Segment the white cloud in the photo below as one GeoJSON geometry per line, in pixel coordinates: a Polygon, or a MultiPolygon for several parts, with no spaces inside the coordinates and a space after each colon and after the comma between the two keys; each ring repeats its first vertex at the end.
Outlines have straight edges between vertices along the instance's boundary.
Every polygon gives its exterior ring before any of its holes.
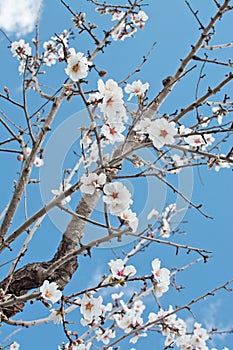
{"type": "Polygon", "coordinates": [[[0,0],[0,28],[5,31],[9,33],[13,33],[18,36],[26,34],[30,32],[35,28],[35,24],[37,20],[40,7],[42,3],[42,0],[0,0]]]}

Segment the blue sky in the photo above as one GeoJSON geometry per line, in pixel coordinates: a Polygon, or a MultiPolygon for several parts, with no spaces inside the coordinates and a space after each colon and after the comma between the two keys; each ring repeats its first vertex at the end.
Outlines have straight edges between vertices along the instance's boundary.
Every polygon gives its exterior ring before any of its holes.
{"type": "MultiPolygon", "coordinates": [[[[178,274],[178,282],[186,287],[179,293],[172,289],[162,297],[161,304],[166,309],[170,304],[181,305],[232,278],[232,199],[233,191],[231,170],[222,169],[219,173],[200,166],[187,175],[189,180],[192,175],[192,201],[197,204],[203,204],[203,210],[215,219],[206,219],[193,208],[187,212],[180,227],[187,235],[174,236],[174,241],[210,250],[213,254],[207,264],[200,262],[187,271],[178,274]]],[[[95,61],[98,69],[105,69],[108,73],[106,77],[120,81],[139,64],[154,42],[156,42],[155,48],[140,72],[131,78],[130,82],[138,79],[150,83],[149,100],[162,88],[162,79],[174,73],[180,61],[186,54],[199,35],[198,26],[184,1],[164,0],[148,0],[145,10],[150,15],[144,30],[137,32],[134,39],[127,39],[123,42],[115,42],[107,48],[105,54],[98,55],[95,61]]],[[[59,325],[50,324],[33,328],[17,330],[4,325],[1,330],[0,344],[6,345],[5,339],[10,333],[16,331],[10,340],[16,340],[24,350],[47,348],[54,349],[66,339],[59,325]]],[[[232,294],[221,290],[216,295],[194,306],[193,311],[197,322],[208,328],[231,329],[233,322],[232,317],[233,309],[232,294]]],[[[131,248],[132,244],[116,249],[115,253],[110,249],[95,249],[92,258],[79,257],[80,268],[64,292],[68,294],[97,282],[99,277],[106,272],[108,260],[121,253],[121,249],[131,248]]],[[[64,220],[57,216],[58,212],[54,211],[54,216],[47,219],[35,237],[23,262],[43,260],[50,259],[61,237],[58,220],[64,220]]],[[[128,183],[137,199],[134,210],[140,213],[145,209],[142,220],[154,206],[163,208],[178,198],[159,183],[140,182],[128,183]]],[[[70,14],[59,1],[48,1],[44,0],[40,24],[40,42],[48,40],[53,35],[73,26],[70,14]]],[[[157,257],[161,259],[164,266],[169,268],[182,266],[199,257],[193,253],[187,254],[181,251],[177,257],[172,247],[151,246],[147,251],[138,255],[131,263],[135,263],[139,274],[147,273],[150,268],[150,261],[157,257]]],[[[16,61],[8,48],[9,44],[4,36],[0,34],[1,66],[0,92],[6,85],[14,98],[21,100],[21,85],[22,77],[18,75],[16,61]]],[[[188,105],[195,97],[194,93],[198,75],[197,71],[193,71],[175,87],[169,98],[162,106],[159,114],[172,113],[188,105]]],[[[0,213],[11,196],[13,188],[12,183],[16,177],[20,166],[15,160],[15,155],[1,153],[2,170],[0,174],[0,213]]],[[[111,25],[110,17],[106,16],[99,17],[90,3],[83,0],[78,1],[69,0],[69,4],[73,10],[86,12],[91,21],[98,23],[98,32],[101,37],[101,30],[111,25]]],[[[51,137],[47,139],[48,144],[59,130],[59,125],[70,119],[84,107],[74,99],[70,102],[63,104],[54,123],[51,137]]],[[[204,92],[208,86],[214,86],[229,72],[229,68],[212,66],[206,68],[206,77],[200,88],[199,94],[204,92]]],[[[56,89],[67,78],[64,72],[65,64],[49,68],[42,82],[56,89]]],[[[48,179],[48,188],[43,187],[41,193],[29,189],[29,196],[33,197],[32,205],[28,209],[30,213],[41,207],[45,200],[43,193],[58,182],[60,174],[55,172],[48,179]]],[[[212,43],[231,42],[232,15],[226,15],[223,21],[216,25],[216,35],[212,43]]],[[[200,9],[200,15],[204,24],[215,11],[214,1],[206,3],[200,0],[190,2],[196,9],[200,9]]],[[[25,313],[17,315],[18,319],[28,319],[48,316],[48,310],[36,304],[25,308],[25,313]]],[[[148,338],[140,340],[135,348],[139,350],[152,345],[154,349],[163,349],[163,338],[150,333],[148,338]]],[[[93,45],[85,35],[80,35],[69,45],[79,51],[86,52],[93,49],[93,45]]],[[[218,336],[208,345],[221,349],[226,346],[232,349],[232,334],[222,339],[218,336]]],[[[1,100],[1,110],[20,121],[20,117],[14,107],[1,100]]],[[[232,47],[225,51],[210,53],[210,57],[220,57],[225,60],[232,56],[232,47]]],[[[44,179],[53,167],[48,163],[48,167],[41,170],[40,176],[44,179]]],[[[96,88],[97,74],[92,74],[90,84],[91,88],[96,88]]],[[[35,33],[20,36],[30,43],[35,33]]],[[[33,111],[37,102],[32,93],[30,109],[33,111]]],[[[22,209],[12,227],[17,227],[21,221],[22,209]]],[[[65,164],[76,160],[72,153],[66,157],[65,164]]],[[[153,298],[148,298],[148,310],[155,307],[153,298]]],[[[192,319],[192,315],[186,311],[180,314],[185,319],[192,319]]],[[[15,33],[9,33],[11,40],[19,40],[15,33]]],[[[1,268],[1,277],[8,270],[9,266],[1,268]]],[[[194,118],[189,115],[183,120],[186,126],[189,122],[188,118],[194,118]]],[[[75,148],[75,144],[68,140],[69,149],[75,148]]],[[[7,254],[2,254],[1,263],[7,260],[7,254]]],[[[232,89],[232,83],[227,86],[228,94],[232,89]]],[[[38,169],[34,169],[34,176],[39,177],[38,169]]],[[[126,342],[122,349],[131,349],[126,342]]],[[[189,181],[180,175],[180,181],[189,181]]],[[[77,316],[73,314],[71,318],[74,322],[77,316]]],[[[221,151],[226,152],[230,143],[221,151]]],[[[67,138],[63,135],[63,145],[67,138]]],[[[210,109],[206,109],[206,113],[210,114],[210,109]]],[[[58,160],[55,155],[54,165],[58,160]]],[[[17,244],[22,243],[22,237],[17,244]]],[[[74,199],[71,206],[75,206],[74,199]]]]}

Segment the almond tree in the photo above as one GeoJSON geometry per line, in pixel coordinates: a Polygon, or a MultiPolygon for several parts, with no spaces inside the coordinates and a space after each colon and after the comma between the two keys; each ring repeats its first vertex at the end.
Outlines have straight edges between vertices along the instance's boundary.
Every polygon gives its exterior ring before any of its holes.
{"type": "MultiPolygon", "coordinates": [[[[0,304],[2,325],[29,327],[51,322],[63,324],[64,340],[59,349],[108,349],[129,348],[131,343],[143,347],[144,338],[158,339],[156,333],[163,339],[163,348],[196,349],[211,349],[210,340],[217,334],[232,333],[232,329],[205,329],[193,316],[193,305],[222,290],[229,291],[233,280],[228,280],[203,293],[198,290],[195,298],[178,306],[171,297],[170,307],[163,306],[163,294],[182,292],[183,286],[176,282],[180,272],[185,271],[192,280],[190,267],[200,262],[208,263],[211,253],[208,249],[191,245],[187,236],[184,245],[182,221],[189,209],[209,221],[212,217],[198,204],[192,200],[191,195],[177,180],[192,185],[192,174],[203,168],[208,171],[230,171],[233,163],[231,102],[232,61],[225,56],[226,50],[231,48],[232,43],[216,43],[219,28],[224,25],[226,17],[232,17],[232,1],[211,1],[212,12],[208,20],[202,20],[205,3],[197,11],[195,3],[185,1],[184,5],[192,21],[197,25],[199,34],[178,63],[175,70],[162,80],[159,91],[152,90],[153,81],[144,81],[143,68],[154,60],[153,52],[158,49],[155,42],[147,53],[142,52],[142,59],[128,75],[117,80],[112,78],[112,72],[106,70],[101,60],[114,45],[135,39],[150,19],[150,7],[142,0],[113,4],[91,0],[86,0],[86,7],[96,10],[99,22],[94,24],[90,14],[77,10],[67,2],[61,0],[65,15],[71,18],[70,28],[60,33],[54,33],[44,41],[40,36],[40,22],[36,25],[34,37],[30,43],[23,38],[13,41],[8,33],[2,32],[6,44],[17,62],[22,81],[22,98],[18,100],[6,85],[0,94],[2,104],[1,117],[1,151],[14,159],[14,176],[12,196],[3,202],[0,231],[2,260],[1,297],[0,304]],[[92,287],[86,284],[83,289],[73,285],[71,280],[74,275],[85,281],[79,260],[90,259],[94,276],[97,250],[102,247],[108,247],[112,254],[104,273],[92,287]],[[48,233],[64,214],[68,224],[61,231],[61,239],[50,260],[44,259],[42,251],[40,262],[27,259],[34,239],[47,232],[45,243],[41,237],[41,245],[54,244],[52,235],[48,233]],[[141,196],[146,192],[155,199],[157,183],[167,188],[167,199],[161,198],[159,208],[150,201],[140,210],[141,196]],[[37,304],[42,318],[29,318],[25,308],[37,304]],[[193,82],[192,99],[186,97],[182,84],[189,79],[193,82]],[[175,252],[175,258],[160,261],[159,249],[167,248],[167,256],[175,252]],[[181,91],[183,98],[174,107],[173,90],[181,91]],[[62,121],[59,112],[72,108],[72,116],[62,121]],[[59,82],[53,83],[49,77],[50,72],[57,69],[59,82]],[[178,259],[185,252],[189,254],[185,264],[181,265],[178,259]],[[73,312],[77,315],[76,325],[68,324],[73,312]],[[149,268],[147,273],[141,273],[141,260],[149,268]],[[186,322],[188,317],[194,318],[191,329],[186,322]],[[38,208],[38,196],[41,192],[43,204],[38,208]],[[214,72],[214,83],[209,79],[208,72],[214,72]],[[84,38],[85,45],[81,47],[79,41],[84,38]],[[177,201],[169,201],[174,193],[177,201]],[[154,251],[153,259],[146,253],[154,251]],[[148,302],[152,297],[153,307],[148,302]]],[[[19,345],[12,336],[3,347],[18,349],[19,345]]],[[[205,268],[205,264],[198,264],[200,270],[205,268]]],[[[124,52],[129,58],[130,52],[124,52]]]]}

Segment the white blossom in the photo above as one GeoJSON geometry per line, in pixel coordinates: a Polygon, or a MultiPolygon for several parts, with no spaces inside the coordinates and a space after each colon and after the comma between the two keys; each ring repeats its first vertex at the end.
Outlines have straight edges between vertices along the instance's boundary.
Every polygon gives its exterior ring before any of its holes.
{"type": "Polygon", "coordinates": [[[114,300],[112,301],[118,302],[120,298],[124,295],[124,292],[119,292],[121,293],[113,293],[111,296],[111,298],[114,300]]]}
{"type": "Polygon", "coordinates": [[[159,259],[158,260],[157,258],[152,261],[152,273],[155,280],[154,285],[154,287],[155,293],[157,297],[161,297],[166,291],[168,291],[170,283],[170,271],[166,268],[160,268],[161,263],[159,259]]]}
{"type": "Polygon", "coordinates": [[[220,107],[212,107],[212,110],[213,114],[217,116],[217,120],[219,125],[221,125],[222,124],[223,116],[226,116],[228,112],[227,110],[220,107]]]}
{"type": "Polygon", "coordinates": [[[78,81],[80,79],[87,77],[89,68],[89,65],[91,65],[91,62],[87,60],[87,59],[82,52],[79,52],[75,53],[75,51],[72,51],[72,53],[68,59],[67,62],[67,68],[65,68],[66,75],[67,74],[70,78],[70,79],[74,81],[78,81]]]}
{"type": "Polygon", "coordinates": [[[46,66],[50,67],[55,64],[56,64],[56,62],[57,56],[53,53],[48,54],[45,58],[44,56],[43,62],[46,66]]]}
{"type": "Polygon", "coordinates": [[[80,312],[82,313],[84,320],[90,323],[92,322],[94,317],[99,316],[101,315],[102,311],[102,305],[103,299],[100,295],[98,298],[94,298],[92,294],[90,293],[86,294],[85,294],[81,300],[80,312]]]}
{"type": "Polygon", "coordinates": [[[170,236],[170,234],[172,230],[169,223],[167,219],[163,218],[162,221],[162,223],[160,231],[160,237],[165,238],[169,238],[170,236]]]}
{"type": "Polygon", "coordinates": [[[132,232],[136,232],[138,225],[138,218],[136,217],[136,213],[132,212],[132,210],[131,209],[127,209],[127,210],[123,212],[120,216],[121,219],[125,221],[125,222],[132,230],[132,232]]]}
{"type": "Polygon", "coordinates": [[[133,23],[137,26],[139,26],[140,29],[143,29],[146,21],[147,21],[149,17],[148,16],[143,10],[140,10],[137,14],[133,14],[131,17],[133,23]]]}
{"type": "Polygon", "coordinates": [[[20,344],[14,341],[10,346],[10,350],[19,350],[20,346],[20,344]]]}
{"type": "Polygon", "coordinates": [[[128,101],[134,96],[141,96],[143,97],[145,93],[148,89],[149,87],[149,83],[146,83],[142,84],[141,80],[136,80],[138,81],[135,81],[131,84],[127,84],[125,88],[125,92],[129,94],[130,94],[128,101]]]}
{"type": "Polygon", "coordinates": [[[44,165],[44,162],[42,158],[38,157],[36,157],[33,164],[37,167],[40,167],[44,165]]]}
{"type": "Polygon", "coordinates": [[[50,310],[51,314],[50,313],[49,318],[52,322],[53,321],[54,324],[58,324],[62,323],[62,319],[61,312],[60,310],[52,309],[50,310]]]}
{"type": "Polygon", "coordinates": [[[88,175],[83,175],[80,180],[82,184],[81,183],[80,190],[84,193],[93,195],[95,191],[103,186],[106,182],[106,175],[103,173],[99,174],[99,175],[95,173],[91,173],[88,175]]]}
{"type": "Polygon", "coordinates": [[[115,338],[116,336],[116,332],[113,330],[109,328],[105,329],[107,330],[104,330],[104,331],[100,329],[95,332],[96,336],[96,340],[99,342],[100,341],[104,343],[105,345],[109,344],[111,338],[115,338]]]}
{"type": "Polygon", "coordinates": [[[20,59],[26,60],[26,57],[31,55],[31,48],[28,43],[24,43],[26,42],[22,39],[18,41],[16,41],[11,43],[11,52],[12,52],[14,57],[17,57],[17,59],[22,60],[20,59]]]}
{"type": "Polygon", "coordinates": [[[128,38],[133,36],[133,35],[137,30],[137,28],[131,25],[124,22],[121,22],[111,33],[112,39],[115,41],[124,41],[125,38],[128,38]]]}
{"type": "Polygon", "coordinates": [[[116,182],[112,183],[108,183],[104,185],[104,194],[103,201],[108,204],[109,204],[109,209],[111,214],[120,216],[123,212],[129,208],[130,204],[134,203],[133,202],[131,198],[131,195],[127,188],[121,183],[119,182],[116,182]]]}
{"type": "Polygon", "coordinates": [[[183,165],[187,164],[187,159],[185,158],[183,158],[179,155],[177,154],[175,154],[171,156],[173,163],[173,167],[175,168],[170,170],[169,173],[176,174],[180,173],[181,170],[183,165]]]}
{"type": "Polygon", "coordinates": [[[43,298],[48,300],[52,302],[53,303],[55,303],[61,299],[62,293],[58,288],[58,286],[56,282],[51,282],[51,283],[47,280],[45,280],[43,284],[40,288],[41,295],[43,298]]]}
{"type": "MultiPolygon", "coordinates": [[[[222,158],[220,158],[216,160],[215,165],[215,170],[217,173],[220,169],[225,168],[230,168],[232,164],[226,161],[221,159],[222,158]]],[[[224,156],[226,155],[222,154],[219,156],[226,157],[224,156]]]]}
{"type": "Polygon", "coordinates": [[[84,148],[84,149],[88,147],[92,142],[92,137],[90,133],[91,132],[88,132],[84,134],[80,141],[80,146],[84,148]]]}
{"type": "Polygon", "coordinates": [[[154,146],[155,147],[159,149],[161,148],[166,144],[171,144],[175,143],[175,138],[173,137],[177,134],[177,130],[175,127],[175,123],[173,122],[168,122],[165,118],[164,118],[153,120],[150,127],[148,131],[149,131],[149,137],[152,141],[154,146]]]}
{"type": "Polygon", "coordinates": [[[112,144],[113,144],[116,142],[122,142],[124,139],[124,135],[121,133],[125,130],[125,126],[121,123],[112,123],[110,124],[105,124],[101,129],[101,131],[107,140],[112,144]]]}

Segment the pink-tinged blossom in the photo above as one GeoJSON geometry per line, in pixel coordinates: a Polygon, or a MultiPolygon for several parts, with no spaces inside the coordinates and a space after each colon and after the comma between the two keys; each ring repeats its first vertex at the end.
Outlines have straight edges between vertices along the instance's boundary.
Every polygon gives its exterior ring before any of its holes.
{"type": "Polygon", "coordinates": [[[99,175],[95,173],[91,173],[88,175],[83,175],[80,180],[82,184],[81,183],[80,190],[84,193],[93,195],[96,190],[97,190],[103,186],[106,182],[106,175],[103,173],[99,174],[99,175]]]}
{"type": "Polygon", "coordinates": [[[22,39],[18,41],[16,41],[11,43],[11,52],[12,52],[14,57],[17,57],[17,59],[22,60],[20,59],[26,60],[26,57],[31,55],[31,48],[28,43],[24,43],[26,42],[22,39]]]}
{"type": "Polygon", "coordinates": [[[143,10],[140,10],[137,14],[133,14],[131,17],[133,24],[137,26],[141,29],[143,29],[146,21],[147,21],[149,17],[148,16],[143,10]]]}
{"type": "Polygon", "coordinates": [[[182,350],[193,350],[192,340],[191,335],[185,335],[187,334],[183,335],[177,338],[176,342],[174,343],[182,350]]]}
{"type": "Polygon", "coordinates": [[[105,124],[101,129],[101,131],[105,137],[107,141],[108,141],[112,144],[114,144],[116,142],[122,142],[124,139],[124,135],[120,134],[125,130],[125,126],[121,123],[112,123],[110,124],[105,124]]]}
{"type": "Polygon", "coordinates": [[[94,317],[97,317],[101,315],[102,313],[102,305],[103,299],[100,295],[98,298],[94,298],[92,294],[90,293],[86,294],[85,294],[81,300],[81,304],[80,311],[83,316],[84,320],[88,322],[86,323],[90,323],[92,322],[94,317]]]}
{"type": "Polygon", "coordinates": [[[57,56],[53,53],[49,53],[48,55],[44,57],[43,61],[43,65],[44,64],[49,67],[50,67],[55,64],[56,64],[57,56]]]}
{"type": "Polygon", "coordinates": [[[137,28],[129,24],[127,24],[124,22],[122,22],[122,23],[118,25],[118,27],[113,30],[111,34],[113,40],[116,41],[124,41],[125,38],[128,38],[133,36],[133,35],[137,30],[137,28]]]}
{"type": "Polygon", "coordinates": [[[149,83],[147,83],[141,84],[143,83],[139,80],[137,81],[135,81],[131,84],[127,84],[125,88],[125,92],[129,94],[130,94],[128,101],[134,96],[138,96],[143,97],[145,93],[148,89],[149,87],[149,83]]]}
{"type": "Polygon", "coordinates": [[[104,115],[106,120],[110,123],[118,122],[127,121],[126,109],[124,108],[123,93],[122,88],[118,86],[117,82],[111,79],[108,79],[105,84],[102,79],[98,79],[98,89],[99,93],[102,98],[102,102],[99,105],[101,111],[104,115]]]}
{"type": "Polygon", "coordinates": [[[104,189],[104,194],[103,201],[107,204],[109,204],[109,209],[111,214],[114,215],[120,216],[123,212],[129,208],[129,207],[133,202],[131,198],[131,195],[127,188],[121,183],[119,182],[113,182],[115,183],[111,183],[105,184],[104,189]]]}
{"type": "Polygon", "coordinates": [[[65,68],[66,75],[67,74],[70,78],[70,79],[74,81],[78,81],[80,79],[87,77],[89,68],[89,65],[91,65],[91,62],[89,62],[82,52],[77,52],[76,54],[74,50],[70,51],[72,52],[70,56],[67,61],[67,68],[65,68]]]}
{"type": "Polygon", "coordinates": [[[108,263],[110,270],[112,274],[112,278],[114,279],[121,280],[127,277],[132,276],[136,274],[136,270],[134,266],[132,265],[125,266],[125,265],[122,259],[118,259],[116,260],[112,260],[108,263]]]}
{"type": "Polygon", "coordinates": [[[44,165],[44,162],[42,158],[36,157],[33,164],[35,165],[33,166],[40,167],[44,165]]]}
{"type": "Polygon", "coordinates": [[[128,209],[122,213],[120,217],[120,219],[124,220],[124,223],[128,225],[132,230],[132,232],[136,232],[138,225],[139,222],[137,216],[136,218],[136,213],[132,212],[132,210],[130,209],[128,209]]]}
{"type": "Polygon", "coordinates": [[[100,329],[95,332],[96,336],[96,340],[99,342],[100,341],[106,345],[109,344],[111,338],[115,338],[116,336],[116,332],[109,328],[107,328],[107,329],[103,331],[104,330],[100,329]]]}
{"type": "Polygon", "coordinates": [[[190,135],[184,138],[185,142],[187,142],[190,146],[195,147],[199,147],[205,144],[205,140],[203,136],[199,134],[192,134],[194,135],[190,135]]]}
{"type": "Polygon", "coordinates": [[[158,260],[157,258],[152,261],[152,272],[154,279],[154,288],[155,294],[157,297],[161,297],[164,293],[168,291],[170,283],[170,271],[166,268],[160,268],[161,263],[159,259],[158,260]]]}
{"type": "Polygon", "coordinates": [[[194,135],[190,135],[184,138],[185,142],[186,142],[192,147],[200,147],[203,149],[204,149],[208,146],[212,144],[215,140],[212,136],[211,134],[192,134],[194,135]]]}
{"type": "Polygon", "coordinates": [[[51,283],[47,280],[45,280],[43,284],[40,288],[41,295],[43,298],[48,300],[52,302],[53,303],[55,303],[61,299],[62,295],[61,291],[58,288],[58,286],[56,282],[51,282],[51,283]]]}
{"type": "Polygon", "coordinates": [[[19,350],[20,346],[20,344],[14,341],[10,346],[10,348],[8,349],[13,350],[19,350]]]}
{"type": "Polygon", "coordinates": [[[197,347],[200,346],[206,346],[205,341],[209,339],[209,336],[206,330],[207,329],[202,328],[200,324],[196,322],[194,325],[194,330],[192,338],[193,344],[193,345],[197,347]]]}
{"type": "Polygon", "coordinates": [[[166,144],[171,144],[175,143],[175,138],[173,137],[177,134],[177,130],[175,127],[175,123],[173,122],[168,122],[165,118],[164,118],[153,120],[150,127],[148,131],[149,131],[149,137],[152,141],[154,146],[155,147],[159,149],[161,148],[166,144]]]}

